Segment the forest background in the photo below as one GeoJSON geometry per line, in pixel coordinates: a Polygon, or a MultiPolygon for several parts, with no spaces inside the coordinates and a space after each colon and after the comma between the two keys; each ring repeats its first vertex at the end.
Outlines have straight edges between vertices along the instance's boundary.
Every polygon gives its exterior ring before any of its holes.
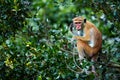
{"type": "Polygon", "coordinates": [[[98,79],[103,80],[119,80],[120,78],[120,23],[119,25],[120,19],[120,1],[116,0],[61,0],[0,0],[0,80],[92,80],[95,78],[94,74],[90,74],[80,73],[78,65],[79,66],[84,70],[88,70],[92,63],[86,60],[80,65],[76,58],[77,58],[77,55],[73,56],[72,51],[73,53],[73,46],[71,43],[71,38],[72,38],[71,34],[69,30],[69,26],[72,21],[72,19],[76,16],[82,16],[96,25],[102,33],[103,42],[102,45],[102,53],[100,53],[98,62],[95,64],[96,66],[97,73],[99,73],[99,75],[98,79]]]}

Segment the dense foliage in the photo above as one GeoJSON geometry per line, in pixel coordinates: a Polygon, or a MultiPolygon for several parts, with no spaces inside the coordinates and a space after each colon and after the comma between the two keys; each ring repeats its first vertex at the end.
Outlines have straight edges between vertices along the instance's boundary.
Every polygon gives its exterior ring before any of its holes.
{"type": "Polygon", "coordinates": [[[33,79],[40,80],[93,80],[97,77],[93,74],[80,73],[79,65],[83,70],[88,70],[92,64],[89,60],[84,60],[81,65],[77,59],[77,55],[72,55],[75,51],[72,43],[71,42],[72,35],[69,30],[69,26],[71,22],[73,17],[78,16],[83,16],[92,22],[99,28],[103,35],[103,41],[102,52],[97,63],[95,64],[97,71],[100,75],[96,79],[105,80],[119,80],[120,72],[120,49],[119,51],[120,45],[120,23],[119,25],[120,19],[120,1],[116,0],[110,0],[108,1],[102,0],[50,0],[0,0],[0,56],[0,80],[35,80],[33,79]]]}

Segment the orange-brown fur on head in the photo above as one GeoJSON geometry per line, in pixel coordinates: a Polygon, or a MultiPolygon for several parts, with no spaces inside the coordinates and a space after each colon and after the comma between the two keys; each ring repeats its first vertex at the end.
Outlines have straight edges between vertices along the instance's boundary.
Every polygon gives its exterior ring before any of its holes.
{"type": "Polygon", "coordinates": [[[75,17],[73,20],[73,22],[81,22],[85,19],[82,17],[75,17]]]}

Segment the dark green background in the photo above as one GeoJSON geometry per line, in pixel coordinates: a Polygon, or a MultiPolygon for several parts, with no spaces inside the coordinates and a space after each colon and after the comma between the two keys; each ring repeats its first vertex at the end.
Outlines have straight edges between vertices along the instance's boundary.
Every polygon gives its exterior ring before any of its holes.
{"type": "Polygon", "coordinates": [[[120,79],[120,23],[120,1],[116,0],[61,0],[0,0],[0,80],[94,80],[95,77],[94,74],[86,74],[84,73],[80,74],[77,65],[80,65],[80,67],[86,70],[90,67],[92,63],[86,60],[82,63],[83,65],[78,64],[80,63],[76,60],[77,66],[75,63],[73,58],[77,59],[77,54],[74,58],[72,54],[71,54],[73,51],[73,47],[70,41],[72,37],[69,31],[69,26],[72,21],[72,18],[76,16],[82,16],[86,17],[86,19],[94,23],[99,29],[102,33],[103,38],[102,53],[101,53],[98,61],[95,65],[99,74],[98,79],[103,80],[116,80],[120,79]],[[71,71],[71,69],[73,70],[75,71],[71,71]]]}

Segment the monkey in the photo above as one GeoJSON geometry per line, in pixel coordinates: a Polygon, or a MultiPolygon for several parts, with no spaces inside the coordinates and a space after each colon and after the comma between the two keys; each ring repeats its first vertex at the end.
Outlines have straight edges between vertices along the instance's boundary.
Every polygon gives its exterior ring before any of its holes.
{"type": "MultiPolygon", "coordinates": [[[[76,35],[74,36],[73,37],[74,40],[75,38],[77,46],[78,54],[80,60],[85,59],[83,58],[87,57],[91,59],[91,61],[96,62],[100,51],[101,51],[102,43],[102,35],[100,31],[93,23],[85,19],[84,17],[79,16],[72,19],[73,22],[71,27],[70,25],[70,31],[74,34],[76,35]],[[74,32],[73,30],[74,28],[74,32]]],[[[93,65],[92,67],[92,71],[95,72],[95,69],[93,65]]]]}

